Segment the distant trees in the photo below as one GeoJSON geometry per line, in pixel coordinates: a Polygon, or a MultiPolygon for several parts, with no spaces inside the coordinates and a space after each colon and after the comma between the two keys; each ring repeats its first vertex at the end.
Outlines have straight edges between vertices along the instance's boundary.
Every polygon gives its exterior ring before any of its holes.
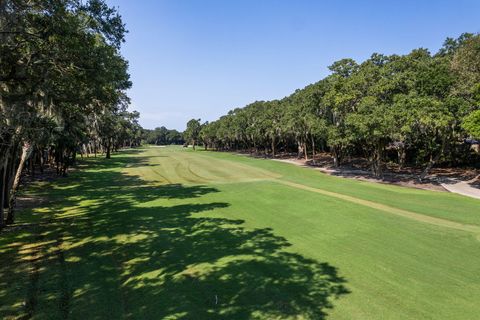
{"type": "Polygon", "coordinates": [[[74,0],[55,1],[37,0],[5,0],[0,3],[0,189],[0,225],[13,222],[15,197],[20,176],[26,166],[33,174],[36,166],[42,171],[47,162],[56,167],[59,174],[65,174],[74,161],[77,154],[104,152],[108,158],[112,150],[125,146],[134,146],[140,143],[141,128],[138,123],[138,112],[127,112],[128,98],[124,93],[131,85],[128,72],[128,62],[119,54],[119,48],[124,39],[125,29],[120,16],[115,9],[108,7],[103,0],[78,1],[74,0]]]}
{"type": "Polygon", "coordinates": [[[254,102],[242,108],[237,108],[215,121],[206,124],[201,128],[200,135],[208,147],[220,150],[242,149],[257,153],[261,152],[275,156],[278,150],[297,151],[299,156],[307,159],[318,150],[331,152],[334,166],[340,165],[346,157],[357,156],[367,159],[374,175],[381,178],[386,161],[394,162],[401,166],[407,165],[422,166],[424,170],[419,178],[425,177],[433,166],[440,162],[452,165],[472,163],[477,157],[463,141],[470,136],[479,138],[480,82],[480,35],[464,34],[457,39],[447,39],[439,52],[433,55],[425,49],[417,49],[406,55],[389,55],[375,54],[360,64],[351,59],[339,60],[330,66],[331,75],[280,100],[254,102]]]}
{"type": "Polygon", "coordinates": [[[144,129],[145,142],[149,144],[162,145],[179,144],[183,144],[184,142],[182,133],[174,129],[168,129],[163,126],[162,127],[158,127],[153,130],[144,129]]]}

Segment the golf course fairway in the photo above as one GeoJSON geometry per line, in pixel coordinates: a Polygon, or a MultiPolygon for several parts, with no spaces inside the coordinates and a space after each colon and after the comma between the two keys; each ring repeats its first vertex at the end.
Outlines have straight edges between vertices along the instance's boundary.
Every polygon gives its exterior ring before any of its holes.
{"type": "Polygon", "coordinates": [[[90,157],[79,161],[78,168],[67,177],[48,182],[36,182],[23,189],[22,196],[35,199],[36,205],[17,212],[18,222],[0,237],[0,319],[361,319],[478,319],[480,315],[480,201],[451,193],[421,190],[340,178],[290,164],[226,153],[172,147],[147,147],[122,151],[108,159],[90,157]]]}

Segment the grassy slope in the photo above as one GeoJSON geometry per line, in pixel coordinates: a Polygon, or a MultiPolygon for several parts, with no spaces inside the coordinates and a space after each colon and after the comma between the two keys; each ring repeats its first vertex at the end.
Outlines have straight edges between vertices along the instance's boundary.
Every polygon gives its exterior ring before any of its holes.
{"type": "Polygon", "coordinates": [[[140,153],[122,153],[110,161],[89,159],[97,164],[74,173],[68,178],[30,188],[29,193],[48,196],[51,202],[43,208],[22,212],[21,221],[36,224],[1,236],[0,244],[0,318],[29,313],[38,319],[57,318],[132,318],[237,319],[264,318],[319,318],[326,314],[333,319],[382,319],[429,318],[473,319],[480,313],[480,260],[478,235],[420,222],[323,195],[280,184],[275,180],[287,180],[457,222],[480,225],[480,201],[455,195],[367,183],[332,177],[287,164],[220,153],[194,152],[168,148],[150,148],[140,153]],[[53,219],[50,224],[40,224],[48,219],[53,219]]]}

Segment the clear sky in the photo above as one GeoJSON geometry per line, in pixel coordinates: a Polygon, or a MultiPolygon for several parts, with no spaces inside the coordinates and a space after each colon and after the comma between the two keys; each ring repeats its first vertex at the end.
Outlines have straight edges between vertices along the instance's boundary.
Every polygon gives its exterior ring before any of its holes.
{"type": "Polygon", "coordinates": [[[328,74],[328,66],[337,60],[348,57],[361,62],[374,52],[403,54],[421,46],[435,52],[447,37],[456,37],[464,32],[480,32],[480,0],[436,0],[358,1],[252,0],[107,0],[108,4],[118,7],[129,32],[122,50],[123,55],[129,60],[133,86],[129,93],[132,100],[132,108],[141,112],[140,123],[146,128],[162,127],[183,130],[188,119],[214,120],[231,109],[244,106],[256,100],[267,100],[284,97],[297,89],[319,80],[328,74]]]}

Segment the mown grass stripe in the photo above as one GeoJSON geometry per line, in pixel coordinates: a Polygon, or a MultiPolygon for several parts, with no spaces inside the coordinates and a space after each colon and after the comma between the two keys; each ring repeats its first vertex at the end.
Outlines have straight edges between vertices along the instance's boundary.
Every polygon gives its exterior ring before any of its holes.
{"type": "Polygon", "coordinates": [[[295,188],[313,192],[328,196],[333,197],[379,210],[397,215],[417,221],[443,227],[475,233],[480,235],[480,227],[474,225],[464,224],[439,218],[429,216],[393,207],[371,201],[321,189],[310,187],[305,185],[283,180],[278,180],[272,180],[277,183],[289,186],[295,188]]]}

